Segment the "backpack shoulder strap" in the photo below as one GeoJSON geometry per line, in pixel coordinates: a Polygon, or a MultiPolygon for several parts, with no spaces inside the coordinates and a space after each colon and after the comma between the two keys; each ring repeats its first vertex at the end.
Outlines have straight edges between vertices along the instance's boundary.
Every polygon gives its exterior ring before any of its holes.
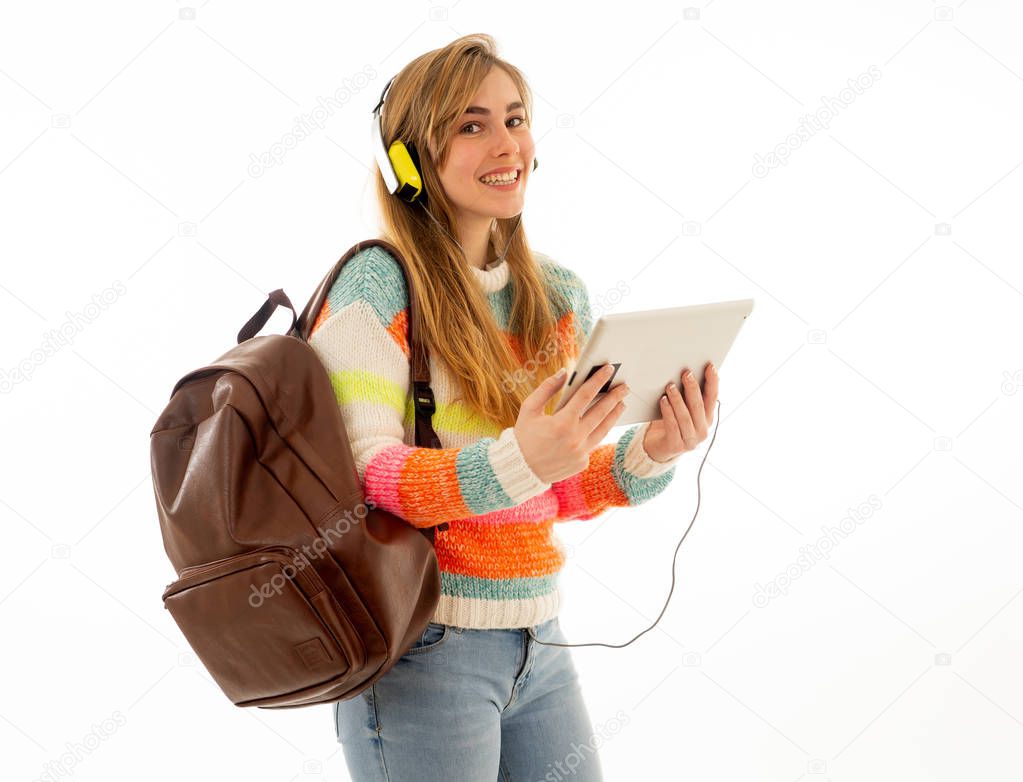
{"type": "Polygon", "coordinates": [[[432,415],[435,409],[435,401],[430,384],[429,357],[428,350],[413,329],[414,313],[418,310],[417,295],[413,287],[405,258],[392,243],[382,239],[369,239],[357,243],[347,250],[322,280],[290,331],[290,335],[307,342],[314,322],[322,308],[326,297],[345,264],[361,250],[374,246],[380,246],[392,255],[398,262],[405,280],[409,303],[409,315],[407,319],[408,337],[411,354],[410,363],[416,421],[416,444],[427,447],[440,448],[440,442],[431,423],[432,415]]]}

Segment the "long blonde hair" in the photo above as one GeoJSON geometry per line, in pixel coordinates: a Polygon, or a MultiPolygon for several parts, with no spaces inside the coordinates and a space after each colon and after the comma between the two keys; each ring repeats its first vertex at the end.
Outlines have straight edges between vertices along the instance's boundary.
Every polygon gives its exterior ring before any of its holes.
{"type": "Polygon", "coordinates": [[[429,209],[438,223],[428,217],[422,204],[410,203],[390,194],[378,169],[375,174],[377,198],[382,212],[384,238],[394,244],[405,258],[418,306],[412,326],[434,357],[443,362],[461,392],[461,400],[499,429],[515,425],[522,402],[537,385],[573,359],[572,330],[560,329],[549,299],[552,281],[531,253],[523,225],[512,231],[521,216],[497,220],[492,236],[495,247],[504,248],[510,237],[506,258],[513,295],[508,338],[501,332],[459,246],[452,237],[456,235],[453,205],[445,195],[437,170],[447,161],[453,127],[471,102],[482,81],[494,65],[505,70],[518,88],[528,125],[532,125],[532,95],[521,71],[497,56],[494,38],[486,33],[462,36],[446,46],[418,56],[396,75],[386,95],[380,118],[385,146],[397,139],[415,144],[429,209]]]}

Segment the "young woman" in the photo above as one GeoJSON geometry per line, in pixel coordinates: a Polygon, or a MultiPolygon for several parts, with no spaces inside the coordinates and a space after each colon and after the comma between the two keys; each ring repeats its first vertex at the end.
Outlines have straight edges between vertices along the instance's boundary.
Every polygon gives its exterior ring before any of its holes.
{"type": "Polygon", "coordinates": [[[562,643],[557,578],[566,558],[553,530],[555,522],[596,517],[608,508],[640,505],[662,491],[671,480],[678,457],[705,440],[717,395],[717,378],[709,366],[704,392],[684,378],[684,396],[675,384],[662,400],[662,419],[631,427],[614,443],[599,445],[621,415],[622,383],[582,414],[609,376],[596,374],[556,416],[549,413],[566,376],[555,373],[573,361],[592,326],[586,286],[574,272],[530,248],[519,222],[535,152],[530,126],[532,98],[521,72],[497,56],[491,36],[471,34],[413,60],[385,88],[380,130],[385,147],[398,138],[412,148],[424,190],[413,202],[392,194],[378,171],[376,181],[385,238],[404,255],[417,296],[416,331],[427,344],[436,410],[431,418],[442,448],[415,447],[414,410],[410,392],[407,290],[398,262],[381,247],[366,248],[347,262],[329,294],[308,341],[324,363],[334,386],[367,499],[418,527],[449,525],[434,532],[443,591],[432,621],[412,648],[379,681],[356,697],[334,703],[335,730],[354,780],[438,780],[601,780],[598,744],[568,649],[539,642],[562,643]]]}

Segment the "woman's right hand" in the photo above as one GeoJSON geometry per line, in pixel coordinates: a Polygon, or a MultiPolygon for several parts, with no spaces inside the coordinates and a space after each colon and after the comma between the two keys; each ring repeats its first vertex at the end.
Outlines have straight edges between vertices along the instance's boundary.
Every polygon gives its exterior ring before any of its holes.
{"type": "Polygon", "coordinates": [[[620,383],[613,387],[582,416],[583,411],[613,374],[614,367],[609,363],[580,386],[569,401],[553,415],[547,415],[544,411],[545,404],[562,388],[568,373],[547,378],[522,403],[514,429],[520,450],[529,466],[542,482],[551,483],[575,475],[587,467],[591,450],[598,446],[624,411],[624,399],[628,391],[628,385],[620,383]]]}

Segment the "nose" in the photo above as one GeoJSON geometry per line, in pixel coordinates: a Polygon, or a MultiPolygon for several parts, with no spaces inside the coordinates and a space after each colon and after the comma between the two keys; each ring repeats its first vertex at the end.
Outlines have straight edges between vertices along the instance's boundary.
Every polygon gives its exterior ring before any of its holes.
{"type": "Polygon", "coordinates": [[[495,157],[510,156],[516,156],[519,150],[519,143],[506,125],[502,129],[495,138],[495,145],[493,151],[495,157]]]}

